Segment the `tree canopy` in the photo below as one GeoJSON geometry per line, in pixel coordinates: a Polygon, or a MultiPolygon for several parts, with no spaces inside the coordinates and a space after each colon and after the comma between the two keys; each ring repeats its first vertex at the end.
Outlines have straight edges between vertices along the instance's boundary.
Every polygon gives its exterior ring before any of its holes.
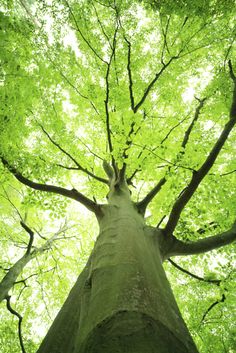
{"type": "MultiPolygon", "coordinates": [[[[192,242],[225,232],[234,225],[236,212],[236,136],[234,127],[236,112],[235,0],[168,1],[74,0],[18,0],[2,1],[0,7],[0,98],[1,216],[1,250],[0,271],[3,279],[9,270],[27,251],[33,255],[16,280],[7,303],[1,302],[0,352],[9,353],[20,351],[18,328],[19,316],[23,317],[21,333],[27,353],[35,351],[86,261],[98,231],[95,217],[88,210],[96,211],[96,205],[106,203],[108,177],[112,167],[125,172],[132,196],[146,217],[147,224],[164,228],[181,241],[192,242]]],[[[209,253],[172,259],[164,264],[181,310],[200,352],[233,352],[236,348],[234,320],[235,302],[235,269],[236,260],[235,243],[209,253]]]]}

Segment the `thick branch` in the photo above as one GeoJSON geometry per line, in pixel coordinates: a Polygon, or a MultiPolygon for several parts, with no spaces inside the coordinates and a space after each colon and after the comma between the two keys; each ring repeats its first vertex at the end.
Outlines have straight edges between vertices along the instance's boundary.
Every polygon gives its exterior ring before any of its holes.
{"type": "Polygon", "coordinates": [[[3,163],[7,168],[15,177],[15,178],[23,184],[27,186],[36,190],[52,193],[58,194],[75,200],[79,202],[85,206],[88,209],[96,214],[98,214],[100,210],[100,207],[94,202],[75,189],[70,190],[60,187],[52,185],[45,184],[41,184],[36,182],[34,182],[29,179],[25,177],[13,167],[9,165],[9,164],[3,157],[1,158],[3,163]]]}
{"type": "Polygon", "coordinates": [[[174,256],[187,255],[191,255],[208,252],[209,251],[228,245],[232,243],[236,240],[236,222],[235,222],[231,229],[227,231],[214,236],[209,237],[202,239],[199,240],[195,242],[184,242],[179,240],[174,237],[174,241],[172,246],[168,253],[168,257],[174,256]]]}
{"type": "Polygon", "coordinates": [[[177,225],[181,214],[184,208],[193,195],[196,190],[203,179],[206,176],[213,165],[222,148],[230,133],[236,123],[236,80],[235,83],[233,96],[233,99],[230,114],[230,120],[226,123],[224,128],[222,132],[205,161],[199,169],[199,170],[193,173],[191,181],[188,185],[183,191],[175,202],[171,211],[165,230],[168,235],[172,234],[177,225]]]}
{"type": "Polygon", "coordinates": [[[200,114],[200,112],[203,106],[205,101],[208,98],[204,97],[206,98],[200,99],[202,100],[198,99],[199,103],[198,107],[196,109],[194,117],[191,123],[188,128],[185,132],[184,138],[181,145],[182,148],[185,148],[187,144],[191,133],[194,126],[194,125],[198,119],[200,114]]]}
{"type": "Polygon", "coordinates": [[[126,167],[127,167],[126,160],[128,158],[128,154],[127,153],[130,148],[132,144],[132,138],[131,140],[132,135],[136,136],[136,135],[141,128],[142,127],[138,127],[138,129],[136,131],[134,130],[135,122],[133,121],[130,126],[130,130],[128,134],[127,139],[125,144],[126,146],[123,151],[122,157],[124,161],[122,168],[120,171],[120,180],[124,180],[125,179],[126,167]]]}
{"type": "Polygon", "coordinates": [[[166,177],[163,177],[153,189],[146,195],[144,199],[137,203],[137,206],[140,212],[140,213],[144,214],[146,209],[146,208],[151,201],[157,194],[161,189],[164,184],[165,184],[167,180],[166,177]]]}
{"type": "Polygon", "coordinates": [[[22,353],[26,353],[24,346],[22,335],[21,324],[22,326],[22,320],[23,320],[22,316],[11,307],[10,298],[12,297],[8,296],[6,299],[7,303],[7,308],[10,313],[18,317],[18,332],[20,344],[22,353]]]}
{"type": "Polygon", "coordinates": [[[22,221],[20,221],[21,226],[23,227],[25,231],[29,234],[30,238],[27,248],[26,255],[29,255],[30,254],[34,239],[34,232],[22,221]]]}

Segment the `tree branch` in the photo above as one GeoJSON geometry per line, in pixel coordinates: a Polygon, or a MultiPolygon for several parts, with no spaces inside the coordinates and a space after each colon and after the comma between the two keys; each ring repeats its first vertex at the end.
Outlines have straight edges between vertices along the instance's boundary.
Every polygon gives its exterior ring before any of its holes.
{"type": "Polygon", "coordinates": [[[236,168],[235,170],[232,170],[232,171],[221,174],[219,175],[222,176],[226,176],[236,172],[236,168]]]}
{"type": "MultiPolygon", "coordinates": [[[[52,144],[56,146],[59,150],[73,161],[73,162],[77,167],[76,169],[82,171],[96,180],[102,182],[106,184],[108,184],[108,180],[105,179],[97,176],[91,172],[86,168],[82,167],[80,163],[69,153],[63,148],[60,146],[61,145],[52,139],[52,138],[43,126],[39,123],[38,124],[44,133],[48,138],[52,144]]],[[[73,169],[71,168],[67,167],[63,167],[67,169],[73,169]]]]}
{"type": "Polygon", "coordinates": [[[73,18],[74,24],[75,22],[76,29],[80,35],[81,37],[90,49],[95,55],[96,57],[104,63],[107,64],[107,63],[96,51],[91,44],[86,38],[80,29],[78,23],[72,10],[70,5],[67,0],[65,0],[65,2],[70,13],[72,18],[73,18]]]}
{"type": "Polygon", "coordinates": [[[185,132],[184,138],[181,145],[182,148],[185,148],[187,144],[192,130],[194,126],[194,125],[198,119],[202,108],[204,106],[204,102],[205,102],[207,98],[206,97],[202,99],[198,99],[196,98],[199,102],[199,104],[197,108],[196,109],[194,117],[191,123],[188,128],[185,132]]]}
{"type": "MultiPolygon", "coordinates": [[[[158,183],[147,195],[142,201],[137,204],[138,208],[140,209],[141,213],[145,213],[146,208],[148,205],[161,189],[161,188],[165,183],[167,180],[167,175],[170,170],[171,170],[171,166],[169,166],[165,174],[165,175],[158,183]]],[[[200,103],[196,109],[194,117],[191,123],[188,128],[185,132],[183,140],[181,146],[184,150],[185,149],[189,139],[189,137],[196,122],[199,116],[202,107],[203,107],[204,103],[207,98],[201,99],[201,100],[197,98],[197,99],[200,103]]],[[[169,135],[173,130],[175,128],[181,124],[187,117],[183,118],[180,122],[172,128],[166,136],[161,142],[161,144],[167,139],[169,135]]],[[[187,168],[168,161],[166,161],[174,167],[181,167],[183,168],[192,170],[191,168],[187,168]]],[[[183,151],[182,151],[177,154],[176,160],[179,161],[178,155],[183,155],[183,151]]]]}
{"type": "Polygon", "coordinates": [[[81,93],[79,90],[70,80],[62,71],[51,58],[50,56],[46,54],[49,60],[52,64],[54,66],[55,70],[57,70],[61,76],[66,81],[68,85],[72,87],[80,97],[86,99],[90,104],[98,116],[99,115],[100,115],[96,107],[92,101],[91,102],[90,98],[81,93]]]}
{"type": "Polygon", "coordinates": [[[168,30],[170,22],[171,16],[168,16],[168,17],[165,29],[163,29],[162,22],[162,18],[160,15],[161,31],[162,29],[163,38],[164,38],[162,50],[161,55],[161,61],[164,65],[164,58],[165,48],[167,52],[170,56],[170,51],[168,46],[167,37],[168,30]]]}
{"type": "Polygon", "coordinates": [[[150,91],[154,85],[161,75],[171,63],[174,59],[178,59],[178,56],[174,56],[166,63],[168,64],[163,64],[163,65],[160,71],[156,74],[154,78],[149,84],[145,90],[142,97],[139,102],[135,105],[133,110],[135,114],[136,113],[140,107],[145,101],[150,91]]]}
{"type": "Polygon", "coordinates": [[[97,20],[98,23],[104,36],[106,39],[111,49],[112,49],[112,45],[111,45],[109,36],[107,34],[101,21],[98,15],[97,9],[96,8],[94,4],[92,2],[92,6],[95,12],[95,13],[97,20]]]}
{"type": "Polygon", "coordinates": [[[26,353],[26,349],[25,351],[22,335],[22,330],[21,328],[23,317],[11,307],[10,298],[12,297],[8,296],[7,295],[6,302],[8,311],[12,314],[18,317],[18,332],[20,344],[22,353],[26,353]]]}
{"type": "Polygon", "coordinates": [[[10,267],[7,271],[7,273],[0,282],[0,302],[5,299],[6,299],[10,290],[15,284],[23,282],[26,285],[25,281],[32,276],[30,276],[24,280],[16,281],[16,280],[23,270],[28,263],[39,254],[50,249],[54,241],[59,239],[58,236],[63,233],[67,230],[66,224],[60,227],[60,229],[39,248],[35,248],[31,252],[32,246],[34,233],[26,224],[21,221],[21,225],[30,235],[30,240],[27,249],[26,253],[10,267]]]}
{"type": "Polygon", "coordinates": [[[129,82],[129,90],[130,98],[131,108],[135,113],[135,108],[133,92],[133,83],[132,79],[131,64],[131,44],[129,40],[124,36],[124,38],[128,46],[128,54],[127,63],[127,67],[129,82]]]}
{"type": "Polygon", "coordinates": [[[140,213],[144,214],[146,209],[146,208],[151,201],[157,194],[161,189],[164,184],[165,184],[167,180],[165,176],[162,178],[161,178],[157,185],[144,197],[144,199],[137,203],[137,207],[138,207],[140,213]]]}
{"type": "Polygon", "coordinates": [[[187,119],[188,119],[189,115],[189,114],[182,119],[182,120],[172,127],[166,135],[162,140],[160,143],[162,145],[168,138],[173,131],[179,126],[187,119]]]}
{"type": "Polygon", "coordinates": [[[125,179],[125,175],[127,164],[126,166],[126,162],[125,162],[128,157],[127,151],[129,150],[132,144],[131,136],[133,135],[136,136],[136,135],[141,128],[140,125],[135,132],[135,129],[134,131],[135,122],[134,120],[131,124],[129,133],[128,134],[127,139],[125,144],[126,146],[123,151],[122,157],[124,161],[122,168],[120,171],[120,179],[123,180],[125,179]]]}
{"type": "MultiPolygon", "coordinates": [[[[105,78],[106,86],[106,96],[104,102],[105,106],[106,122],[107,139],[108,141],[109,152],[112,154],[113,150],[113,147],[111,137],[110,119],[109,108],[109,95],[110,91],[109,84],[109,79],[110,71],[112,60],[115,54],[116,42],[116,37],[118,30],[118,23],[115,29],[113,39],[112,50],[109,61],[107,64],[107,69],[105,78]]],[[[115,161],[113,155],[112,156],[112,165],[117,178],[117,169],[115,161]]]]}
{"type": "Polygon", "coordinates": [[[216,305],[225,301],[226,299],[226,297],[224,293],[223,293],[221,297],[222,298],[215,301],[215,302],[211,304],[204,314],[201,320],[201,324],[203,322],[206,316],[216,305]]]}
{"type": "Polygon", "coordinates": [[[31,251],[34,239],[34,233],[21,219],[20,223],[21,225],[28,234],[29,234],[30,238],[27,248],[26,253],[26,255],[29,255],[31,251]]]}
{"type": "Polygon", "coordinates": [[[173,261],[174,260],[169,259],[168,260],[171,264],[172,265],[179,270],[184,273],[192,277],[193,278],[198,280],[201,281],[214,284],[218,286],[220,285],[221,281],[222,280],[218,280],[214,279],[216,280],[206,279],[204,278],[194,274],[183,268],[173,261]]]}
{"type": "Polygon", "coordinates": [[[205,161],[199,169],[193,173],[190,183],[187,186],[180,194],[180,195],[175,202],[171,211],[165,230],[168,235],[171,235],[175,229],[179,220],[181,214],[184,208],[193,195],[196,190],[203,179],[206,176],[213,165],[231,131],[234,127],[236,123],[236,79],[234,82],[234,87],[233,98],[230,113],[230,118],[227,123],[226,123],[222,132],[205,161]]]}
{"type": "Polygon", "coordinates": [[[1,159],[4,165],[15,177],[15,178],[23,184],[27,186],[36,190],[52,193],[58,194],[72,199],[79,202],[85,206],[88,209],[96,214],[100,214],[100,206],[91,200],[75,189],[70,190],[60,187],[52,185],[45,184],[41,184],[33,181],[25,177],[13,167],[9,165],[9,164],[2,156],[1,159]]]}
{"type": "Polygon", "coordinates": [[[187,255],[191,255],[208,252],[209,251],[228,245],[232,243],[236,240],[236,221],[228,231],[209,237],[199,240],[195,242],[185,242],[181,241],[174,237],[173,236],[174,241],[173,244],[169,250],[167,257],[176,256],[187,255]]]}

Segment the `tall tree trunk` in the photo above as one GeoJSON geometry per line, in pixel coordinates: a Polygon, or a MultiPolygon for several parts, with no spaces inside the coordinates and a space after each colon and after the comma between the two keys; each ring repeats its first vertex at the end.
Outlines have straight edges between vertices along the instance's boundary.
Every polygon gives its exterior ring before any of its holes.
{"type": "Polygon", "coordinates": [[[39,349],[37,353],[182,353],[197,353],[197,350],[182,318],[164,271],[159,246],[158,232],[154,228],[146,226],[145,222],[126,193],[118,191],[109,198],[109,204],[101,207],[103,215],[99,221],[100,233],[88,262],[77,281],[39,349]]]}

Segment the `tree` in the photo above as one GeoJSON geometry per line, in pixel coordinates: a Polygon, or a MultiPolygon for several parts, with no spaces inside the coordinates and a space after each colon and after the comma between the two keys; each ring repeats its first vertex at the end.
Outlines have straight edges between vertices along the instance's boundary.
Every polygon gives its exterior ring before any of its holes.
{"type": "MultiPolygon", "coordinates": [[[[4,6],[1,15],[1,30],[4,46],[1,56],[1,96],[4,103],[1,108],[2,129],[0,146],[2,166],[2,182],[8,187],[23,187],[24,199],[20,207],[32,211],[36,209],[52,211],[51,216],[58,218],[68,209],[68,200],[79,202],[95,216],[99,226],[99,234],[86,264],[38,350],[39,353],[59,352],[73,353],[126,352],[130,353],[199,352],[185,324],[166,276],[162,263],[168,260],[170,265],[199,280],[215,286],[221,295],[201,313],[202,320],[224,302],[233,284],[231,269],[235,256],[232,243],[236,238],[235,207],[235,161],[234,126],[236,122],[236,89],[234,7],[233,1],[218,2],[202,1],[196,6],[185,0],[184,7],[173,1],[164,2],[94,1],[27,2],[22,0],[4,6]],[[170,258],[177,256],[197,255],[226,246],[228,270],[222,278],[203,277],[183,268],[170,258]]],[[[219,349],[232,350],[235,343],[230,336],[227,342],[223,339],[219,349]]],[[[199,338],[194,337],[201,352],[205,349],[199,338]]],[[[197,256],[193,260],[186,260],[187,265],[196,263],[197,256]]]]}

